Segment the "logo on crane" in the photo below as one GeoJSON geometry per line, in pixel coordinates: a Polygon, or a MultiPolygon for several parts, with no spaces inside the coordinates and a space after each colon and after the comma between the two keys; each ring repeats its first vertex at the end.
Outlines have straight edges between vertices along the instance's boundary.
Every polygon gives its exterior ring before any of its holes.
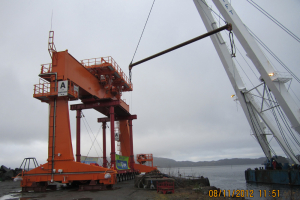
{"type": "Polygon", "coordinates": [[[67,96],[68,94],[68,80],[64,81],[58,81],[58,96],[67,96]]]}

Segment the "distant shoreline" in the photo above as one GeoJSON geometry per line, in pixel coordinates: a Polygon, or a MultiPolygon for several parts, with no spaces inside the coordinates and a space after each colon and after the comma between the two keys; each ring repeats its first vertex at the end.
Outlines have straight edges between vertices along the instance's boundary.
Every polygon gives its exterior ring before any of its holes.
{"type": "MultiPolygon", "coordinates": [[[[264,164],[259,164],[256,163],[252,164],[236,164],[228,165],[230,164],[222,165],[210,165],[196,166],[183,166],[186,167],[211,167],[226,166],[230,166],[245,165],[262,165],[264,164]]],[[[157,166],[155,167],[162,168],[182,168],[180,167],[165,167],[157,166]]]]}
{"type": "MultiPolygon", "coordinates": [[[[245,165],[256,164],[261,165],[266,162],[267,159],[265,157],[255,158],[254,159],[248,158],[238,158],[226,159],[222,159],[215,161],[200,161],[196,162],[188,161],[177,161],[172,159],[166,158],[154,157],[153,160],[153,164],[154,166],[158,166],[160,168],[166,168],[187,167],[191,167],[212,166],[218,166],[245,165]]],[[[284,163],[289,163],[289,160],[281,156],[278,156],[278,161],[284,163]]]]}

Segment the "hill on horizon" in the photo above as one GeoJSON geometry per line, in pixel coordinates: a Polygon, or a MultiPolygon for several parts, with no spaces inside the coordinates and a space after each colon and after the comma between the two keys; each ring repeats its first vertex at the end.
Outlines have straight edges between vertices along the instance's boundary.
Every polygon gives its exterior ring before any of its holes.
{"type": "MultiPolygon", "coordinates": [[[[162,168],[182,167],[188,167],[207,166],[212,166],[231,165],[238,165],[257,164],[262,164],[266,161],[266,157],[262,157],[253,159],[249,158],[240,158],[222,159],[215,161],[200,161],[196,162],[190,161],[177,161],[173,159],[157,157],[153,157],[153,165],[162,168]]],[[[285,162],[289,163],[289,161],[285,158],[279,155],[277,160],[284,163],[285,162]]]]}

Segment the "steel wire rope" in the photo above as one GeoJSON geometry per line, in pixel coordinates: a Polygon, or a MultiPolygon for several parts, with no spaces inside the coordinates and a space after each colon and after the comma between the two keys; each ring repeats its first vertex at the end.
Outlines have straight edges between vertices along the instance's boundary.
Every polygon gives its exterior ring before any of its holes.
{"type": "MultiPolygon", "coordinates": [[[[298,97],[290,86],[291,86],[291,82],[288,89],[287,88],[288,91],[291,90],[293,94],[300,103],[300,101],[298,97]]],[[[300,105],[299,105],[297,101],[296,103],[296,101],[293,97],[292,100],[293,100],[295,104],[298,108],[300,111],[300,105]]],[[[292,83],[292,80],[291,81],[292,83]]]]}
{"type": "MultiPolygon", "coordinates": [[[[247,26],[246,26],[247,30],[248,29],[250,33],[254,38],[255,39],[259,42],[259,44],[263,46],[273,57],[273,59],[274,57],[276,61],[277,59],[277,63],[278,62],[291,74],[300,84],[299,79],[290,69],[289,71],[289,69],[274,53],[256,36],[247,26]]],[[[294,95],[298,100],[300,102],[299,98],[297,96],[292,89],[293,88],[290,88],[292,91],[294,95]]],[[[297,107],[300,107],[297,105],[296,103],[297,107]]],[[[265,56],[267,57],[266,54],[265,56]]]]}
{"type": "MultiPolygon", "coordinates": [[[[235,59],[238,64],[248,79],[252,85],[254,87],[255,87],[251,80],[247,75],[243,68],[241,66],[237,59],[235,59]]],[[[257,96],[255,97],[263,98],[263,97],[255,95],[251,93],[249,93],[253,96],[257,96]]],[[[266,100],[268,100],[267,98],[266,100]]],[[[269,99],[269,101],[270,101],[270,100],[269,99]]]]}
{"type": "MultiPolygon", "coordinates": [[[[246,26],[246,27],[249,31],[252,36],[253,36],[255,40],[257,40],[260,45],[270,53],[272,57],[276,60],[299,82],[299,81],[296,75],[294,75],[292,71],[277,57],[262,41],[246,26]]],[[[212,12],[216,15],[225,22],[225,20],[223,20],[224,19],[219,16],[221,15],[216,14],[208,5],[201,0],[212,12]]],[[[242,56],[245,61],[255,76],[257,77],[257,76],[249,65],[248,63],[240,52],[239,49],[237,49],[242,56]]],[[[300,102],[299,98],[297,96],[293,90],[291,89],[295,96],[298,100],[300,102]]],[[[250,81],[253,86],[254,86],[252,82],[250,81]]],[[[240,65],[241,69],[242,69],[241,65],[238,63],[240,65]]],[[[250,80],[248,76],[246,77],[250,80]]],[[[243,70],[245,74],[246,74],[244,70],[243,70]]],[[[266,54],[265,56],[267,57],[266,54]]],[[[275,66],[274,67],[275,69],[275,66]]]]}
{"type": "MultiPolygon", "coordinates": [[[[211,21],[209,17],[201,6],[200,6],[203,11],[203,12],[207,18],[210,22],[212,24],[217,22],[215,21],[216,19],[214,15],[213,14],[214,14],[220,18],[218,19],[222,19],[226,25],[228,23],[219,15],[211,8],[206,4],[207,3],[202,1],[204,0],[201,0],[203,3],[204,4],[209,8],[209,10],[213,12],[212,14],[212,16],[214,21],[211,21]]],[[[222,30],[224,31],[219,32],[220,34],[226,30],[222,30]]],[[[219,28],[220,26],[220,21],[219,23],[219,28]]]]}
{"type": "MultiPolygon", "coordinates": [[[[282,127],[279,121],[275,111],[274,108],[271,109],[271,110],[275,119],[277,126],[284,141],[288,148],[294,156],[295,156],[292,149],[291,148],[283,132],[282,127]]],[[[270,97],[271,94],[268,91],[267,89],[267,94],[269,99],[270,97]]],[[[270,101],[270,105],[273,107],[273,103],[271,102],[270,101]]],[[[283,150],[285,149],[284,147],[283,150]]],[[[289,157],[288,154],[287,156],[289,157]]]]}
{"type": "MultiPolygon", "coordinates": [[[[260,143],[258,138],[260,133],[259,132],[260,132],[264,133],[262,132],[264,131],[260,129],[262,128],[258,125],[258,129],[256,124],[259,123],[256,118],[251,104],[245,104],[247,105],[247,109],[250,117],[251,123],[253,127],[257,138],[258,142],[262,149],[263,149],[262,144],[260,143]],[[250,107],[251,109],[252,112],[250,112],[250,107]],[[258,131],[258,134],[257,132],[255,131],[258,131]],[[254,114],[254,118],[253,116],[254,114]]],[[[271,151],[275,156],[276,154],[276,153],[272,147],[268,144],[264,137],[261,137],[263,141],[271,151]]]]}
{"type": "Polygon", "coordinates": [[[276,61],[290,73],[300,84],[299,78],[284,64],[271,50],[252,32],[253,33],[250,33],[255,35],[252,35],[255,40],[271,55],[276,61]]]}
{"type": "Polygon", "coordinates": [[[235,60],[238,64],[248,79],[252,85],[254,87],[255,87],[251,80],[248,76],[244,70],[241,66],[237,59],[235,57],[235,60]]]}
{"type": "Polygon", "coordinates": [[[52,31],[52,27],[53,15],[53,10],[52,8],[51,19],[51,24],[50,31],[52,31]]]}
{"type": "MultiPolygon", "coordinates": [[[[260,97],[258,98],[264,99],[264,101],[266,104],[268,109],[272,108],[271,107],[268,102],[272,101],[272,100],[271,100],[267,98],[263,98],[259,92],[259,94],[260,96],[255,95],[251,93],[249,93],[253,96],[260,97]]],[[[271,115],[272,116],[274,115],[272,115],[268,112],[263,111],[265,114],[269,116],[268,119],[273,121],[274,123],[275,121],[276,120],[272,119],[271,115]]],[[[264,90],[268,89],[264,87],[264,90]]],[[[273,102],[277,102],[275,101],[273,101],[273,102]]]]}
{"type": "MultiPolygon", "coordinates": [[[[258,94],[260,95],[256,95],[254,94],[249,92],[249,94],[253,97],[255,98],[253,98],[255,102],[259,105],[261,104],[261,100],[260,102],[256,100],[256,98],[263,99],[266,103],[268,108],[270,108],[270,106],[267,102],[268,101],[272,101],[268,99],[262,97],[260,93],[258,94]]],[[[266,112],[264,112],[266,116],[267,114],[269,116],[268,119],[274,121],[271,117],[270,119],[270,113],[266,112]]]]}
{"type": "MultiPolygon", "coordinates": [[[[262,137],[262,139],[264,142],[269,148],[274,155],[277,156],[275,151],[272,147],[268,142],[267,137],[262,137]]],[[[252,104],[250,106],[253,114],[254,113],[257,111],[255,109],[253,112],[253,108],[252,104]]],[[[257,123],[258,124],[260,123],[258,119],[257,119],[255,115],[254,116],[254,117],[257,123]]],[[[264,133],[264,132],[259,125],[258,126],[259,128],[262,133],[264,133]]]]}
{"type": "Polygon", "coordinates": [[[207,5],[207,3],[202,0],[201,0],[203,4],[205,4],[209,9],[210,10],[221,19],[226,23],[227,23],[222,17],[215,12],[212,8],[207,5]]]}
{"type": "Polygon", "coordinates": [[[101,127],[100,125],[100,127],[96,136],[96,138],[92,131],[87,121],[85,118],[85,117],[82,111],[81,110],[82,114],[83,117],[86,121],[83,120],[83,122],[86,128],[90,138],[92,142],[92,144],[84,161],[85,162],[92,148],[94,146],[95,151],[96,151],[96,153],[98,156],[99,158],[100,156],[97,151],[95,146],[94,145],[94,143],[96,140],[98,144],[101,151],[103,152],[102,148],[101,147],[96,139],[100,131],[101,127]],[[93,140],[90,135],[86,125],[86,122],[88,126],[89,126],[90,130],[94,137],[95,138],[93,142],[93,140]]]}
{"type": "MultiPolygon", "coordinates": [[[[287,134],[285,129],[282,129],[284,134],[286,134],[289,139],[294,146],[297,151],[300,152],[298,147],[297,146],[296,144],[295,146],[294,140],[299,146],[298,142],[299,144],[299,142],[291,130],[287,130],[290,135],[291,135],[293,139],[291,139],[291,137],[287,134]]],[[[279,111],[279,110],[277,110],[278,113],[286,128],[287,129],[289,129],[290,128],[287,123],[285,119],[283,118],[284,116],[283,114],[283,117],[282,117],[279,111]]],[[[289,145],[291,148],[292,149],[291,145],[289,145]]],[[[279,109],[277,108],[275,108],[277,109],[279,109]]],[[[279,108],[280,109],[280,106],[279,108]]]]}
{"type": "Polygon", "coordinates": [[[260,38],[256,38],[255,37],[256,41],[260,42],[258,43],[263,46],[268,53],[270,53],[275,60],[277,60],[277,62],[279,62],[281,66],[283,66],[291,75],[292,76],[300,83],[300,79],[284,64],[269,48],[261,41],[258,41],[259,39],[260,38]],[[275,55],[272,55],[273,54],[275,55]]]}
{"type": "MultiPolygon", "coordinates": [[[[291,90],[296,99],[300,102],[299,98],[298,97],[293,90],[291,86],[292,82],[293,79],[292,78],[288,87],[287,91],[291,90]]],[[[300,105],[299,105],[297,101],[296,103],[296,101],[293,97],[292,100],[293,100],[295,104],[298,108],[300,111],[300,105]]]]}
{"type": "MultiPolygon", "coordinates": [[[[251,67],[242,54],[239,50],[239,49],[235,47],[241,55],[242,57],[245,61],[249,67],[250,69],[257,78],[258,78],[257,76],[251,67]]],[[[238,64],[248,79],[254,88],[254,85],[251,80],[248,76],[247,74],[241,66],[237,59],[235,59],[238,64]]],[[[213,13],[214,14],[220,18],[218,19],[221,19],[226,23],[224,19],[210,8],[206,3],[201,0],[213,13]]],[[[209,18],[205,12],[204,13],[209,21],[212,23],[212,22],[209,18]]],[[[230,52],[230,47],[229,49],[227,45],[227,47],[229,52],[230,52]]],[[[213,18],[216,18],[213,16],[212,14],[213,18]]],[[[276,155],[275,151],[274,154],[276,155]]],[[[219,33],[222,34],[222,33],[223,32],[219,33]]],[[[269,114],[268,112],[267,114],[269,114]]]]}
{"type": "Polygon", "coordinates": [[[272,135],[272,139],[271,137],[270,141],[268,141],[269,143],[270,145],[270,143],[274,137],[274,135],[272,135]]]}
{"type": "Polygon", "coordinates": [[[248,62],[247,61],[243,55],[239,50],[240,49],[236,48],[239,53],[247,64],[250,69],[258,80],[259,78],[255,73],[248,62]]]}
{"type": "MultiPolygon", "coordinates": [[[[254,134],[251,134],[250,132],[251,138],[253,138],[257,143],[257,139],[255,138],[254,134]]],[[[250,130],[251,130],[251,129],[250,128],[250,130]]]]}
{"type": "MultiPolygon", "coordinates": [[[[147,24],[149,18],[154,4],[155,2],[155,0],[154,0],[152,4],[151,8],[146,21],[142,32],[136,48],[130,64],[132,64],[134,58],[136,53],[142,37],[147,24]]],[[[132,73],[131,75],[131,70],[129,70],[130,81],[131,83],[132,73]]]]}
{"type": "Polygon", "coordinates": [[[290,139],[286,141],[288,141],[289,145],[293,151],[294,156],[295,155],[294,151],[291,145],[290,146],[290,142],[291,142],[293,146],[294,146],[296,151],[299,152],[300,152],[298,147],[297,146],[294,142],[294,140],[289,136],[291,135],[287,134],[285,129],[283,129],[283,133],[287,135],[287,138],[290,139]]]}
{"type": "MultiPolygon", "coordinates": [[[[300,143],[296,137],[291,129],[291,127],[289,125],[285,115],[282,110],[281,107],[276,107],[276,109],[278,113],[286,128],[288,132],[292,137],[294,140],[298,145],[300,148],[300,143]]],[[[296,146],[291,138],[290,139],[291,141],[294,145],[299,152],[298,146],[297,148],[296,146]]],[[[273,101],[274,101],[273,97],[274,96],[270,95],[273,101]]]]}
{"type": "MultiPolygon", "coordinates": [[[[270,101],[270,104],[272,108],[271,110],[274,118],[275,118],[275,121],[280,132],[285,142],[289,149],[290,150],[291,150],[290,146],[287,141],[285,135],[284,136],[283,131],[280,123],[276,114],[274,110],[273,104],[274,103],[270,101]]],[[[268,92],[268,89],[266,93],[268,97],[269,99],[271,94],[268,92]]]]}
{"type": "MultiPolygon", "coordinates": [[[[221,25],[220,26],[220,21],[221,17],[220,14],[216,14],[215,12],[212,12],[212,15],[216,23],[217,23],[217,20],[219,23],[219,28],[221,25]],[[218,19],[219,19],[220,20],[218,20],[218,19]]],[[[209,8],[209,10],[213,11],[212,8],[209,8]]],[[[222,20],[224,21],[223,18],[222,20]]],[[[226,25],[226,22],[225,23],[226,25]]]]}
{"type": "MultiPolygon", "coordinates": [[[[283,63],[278,61],[272,54],[274,52],[270,53],[271,52],[266,49],[267,48],[268,48],[263,42],[259,43],[276,59],[282,66],[282,64],[287,68],[283,63]]],[[[210,10],[221,19],[225,22],[226,21],[222,19],[224,18],[222,18],[216,13],[205,3],[201,0],[210,10]]],[[[254,86],[252,82],[249,77],[248,77],[243,69],[237,60],[236,58],[236,60],[240,67],[243,71],[253,86],[254,86]]],[[[250,68],[252,72],[253,72],[256,77],[257,77],[256,75],[251,68],[248,63],[243,56],[242,56],[245,61],[250,68]]],[[[289,69],[285,69],[296,79],[292,74],[293,74],[289,69]]],[[[288,143],[287,145],[290,151],[293,152],[291,149],[290,145],[288,143]]],[[[231,42],[231,47],[232,53],[233,55],[233,49],[232,44],[231,42]]],[[[268,145],[271,150],[272,148],[271,146],[267,144],[268,145]]],[[[276,156],[276,154],[273,149],[272,153],[273,152],[276,156]]],[[[287,143],[286,141],[285,139],[285,143],[287,143]]],[[[270,142],[272,140],[271,138],[270,142]]],[[[248,26],[247,28],[249,29],[248,26]]],[[[257,40],[256,37],[255,39],[257,40]]],[[[277,57],[275,54],[274,55],[277,57]]],[[[299,82],[298,79],[297,81],[299,82]]],[[[298,97],[297,99],[299,100],[298,97]]],[[[265,143],[264,139],[263,140],[265,143]]]]}
{"type": "MultiPolygon", "coordinates": [[[[86,122],[94,138],[94,141],[92,141],[92,145],[93,145],[95,141],[95,139],[101,151],[103,152],[103,151],[99,143],[96,139],[98,136],[101,128],[101,125],[96,136],[94,134],[91,128],[88,123],[88,122],[85,117],[86,116],[82,115],[84,116],[83,119],[87,121],[86,122]]],[[[83,115],[83,111],[82,113],[83,115]]]]}
{"type": "MultiPolygon", "coordinates": [[[[263,50],[259,47],[261,50],[261,51],[271,64],[277,72],[278,71],[279,71],[276,66],[269,57],[270,56],[267,56],[266,52],[262,51],[263,50]]],[[[253,37],[253,36],[252,35],[252,37],[253,37]]]]}
{"type": "MultiPolygon", "coordinates": [[[[258,133],[255,132],[255,133],[257,137],[258,142],[262,149],[263,149],[261,144],[260,143],[258,139],[259,135],[258,137],[259,132],[263,133],[263,131],[259,125],[258,125],[258,129],[256,124],[260,124],[259,123],[259,122],[256,117],[255,114],[254,110],[253,112],[252,104],[247,103],[246,106],[248,111],[252,126],[253,126],[254,130],[254,131],[258,131],[258,133]],[[250,112],[250,107],[251,109],[252,112],[250,112]]],[[[276,154],[276,153],[273,148],[269,145],[264,137],[261,137],[263,141],[268,147],[275,156],[276,154]]],[[[245,96],[244,97],[245,99],[245,96]]]]}
{"type": "MultiPolygon", "coordinates": [[[[239,53],[247,64],[249,68],[255,76],[258,80],[259,79],[258,77],[253,70],[249,64],[246,60],[242,53],[240,51],[236,46],[235,48],[239,53]]],[[[238,64],[248,79],[252,85],[254,87],[255,87],[251,80],[248,76],[246,72],[244,70],[241,65],[238,61],[236,57],[235,56],[235,60],[238,64]]],[[[227,44],[227,48],[230,53],[230,49],[227,44]]]]}
{"type": "Polygon", "coordinates": [[[103,151],[100,144],[99,144],[98,140],[96,140],[100,132],[101,128],[101,126],[100,126],[96,135],[95,137],[93,133],[93,135],[95,139],[94,140],[92,146],[95,142],[96,141],[101,151],[103,152],[103,151]]]}
{"type": "Polygon", "coordinates": [[[130,109],[131,114],[132,112],[132,103],[133,105],[132,101],[133,103],[132,92],[131,90],[131,95],[130,104],[131,102],[130,109]]]}
{"type": "Polygon", "coordinates": [[[300,100],[291,87],[291,90],[299,102],[300,102],[300,100]]]}
{"type": "Polygon", "coordinates": [[[258,43],[269,53],[270,53],[271,56],[283,67],[288,71],[291,75],[292,76],[300,83],[300,79],[283,63],[267,46],[268,45],[266,45],[249,29],[245,24],[245,26],[248,30],[249,32],[258,43]]]}
{"type": "MultiPolygon", "coordinates": [[[[271,144],[267,143],[267,140],[266,142],[264,137],[263,139],[264,143],[268,146],[274,155],[276,155],[276,153],[270,145],[271,144]]],[[[252,108],[252,104],[250,105],[251,109],[252,113],[255,113],[254,112],[252,108]]],[[[249,108],[248,110],[248,105],[247,103],[247,107],[249,114],[250,112],[249,108]]],[[[261,130],[262,133],[263,131],[259,125],[259,129],[261,130]]],[[[259,123],[257,119],[256,118],[256,117],[255,118],[256,122],[259,123]]],[[[252,115],[251,116],[250,114],[250,118],[252,118],[252,115]]],[[[254,116],[256,115],[253,114],[254,116]]]]}
{"type": "MultiPolygon", "coordinates": [[[[241,65],[238,61],[236,57],[234,57],[236,62],[237,62],[240,67],[248,79],[252,85],[254,87],[255,87],[251,80],[248,76],[246,72],[244,70],[241,65]]],[[[235,47],[238,51],[249,67],[250,69],[257,78],[259,78],[257,76],[254,72],[251,67],[245,59],[241,52],[238,50],[239,49],[235,47]]],[[[229,52],[230,52],[231,49],[227,46],[229,45],[226,45],[229,52]]]]}
{"type": "Polygon", "coordinates": [[[272,21],[283,30],[297,41],[300,43],[300,38],[293,33],[278,21],[262,8],[252,0],[247,0],[249,4],[250,3],[253,6],[268,18],[272,21]]]}
{"type": "MultiPolygon", "coordinates": [[[[214,18],[214,23],[217,23],[216,21],[219,21],[219,27],[221,26],[220,23],[220,19],[222,19],[225,23],[226,25],[227,23],[220,15],[216,14],[216,12],[206,4],[206,5],[209,9],[210,10],[214,13],[212,13],[213,20],[214,18]],[[216,19],[220,18],[219,19],[219,20],[216,19]],[[214,16],[215,15],[217,16],[214,16]],[[217,17],[219,18],[216,18],[217,17]]],[[[226,30],[222,30],[224,31],[219,32],[223,40],[224,36],[223,38],[222,33],[225,33],[226,32],[227,34],[226,30]]],[[[230,35],[232,33],[233,33],[231,30],[229,33],[229,37],[231,40],[230,35]]],[[[231,47],[231,49],[227,47],[229,52],[231,52],[229,51],[233,49],[231,47]]],[[[210,18],[206,15],[205,11],[204,13],[207,17],[208,19],[210,18]]],[[[209,21],[211,22],[212,25],[213,23],[210,19],[209,21]]],[[[234,44],[234,48],[236,48],[235,46],[234,44]]],[[[232,44],[230,41],[231,45],[232,45],[232,44]]],[[[204,3],[202,0],[201,1],[204,3]]],[[[232,38],[233,40],[233,37],[232,38]]]]}
{"type": "MultiPolygon", "coordinates": [[[[208,8],[209,10],[213,12],[212,15],[214,21],[211,21],[209,17],[201,6],[200,6],[203,11],[203,12],[207,18],[210,22],[212,24],[217,22],[214,20],[217,20],[213,14],[215,14],[218,18],[219,16],[219,19],[222,19],[222,22],[223,20],[226,25],[228,23],[219,15],[210,7],[206,4],[207,3],[202,1],[204,0],[201,0],[203,4],[205,4],[208,8]]],[[[226,32],[225,31],[224,29],[223,31],[219,32],[221,34],[222,32],[226,32]]],[[[219,21],[219,28],[220,26],[220,20],[219,21]]]]}
{"type": "MultiPolygon", "coordinates": [[[[272,108],[270,104],[268,103],[272,101],[272,102],[276,102],[275,100],[267,98],[264,98],[265,105],[267,106],[268,110],[272,108]]],[[[274,118],[273,114],[269,113],[271,112],[265,112],[264,110],[265,115],[269,117],[266,117],[273,122],[276,123],[275,119],[274,118]]],[[[264,87],[264,90],[268,90],[267,86],[265,89],[264,87]]],[[[263,98],[262,96],[258,96],[256,97],[263,98]]],[[[252,96],[256,96],[257,95],[251,94],[252,96]]]]}
{"type": "Polygon", "coordinates": [[[287,130],[291,135],[295,141],[298,145],[300,148],[300,143],[298,139],[296,137],[294,133],[289,125],[288,121],[289,123],[289,121],[286,117],[286,116],[283,112],[281,108],[282,107],[276,107],[277,111],[279,114],[287,129],[287,130]]]}
{"type": "MultiPolygon", "coordinates": [[[[295,136],[293,132],[290,131],[292,130],[284,130],[283,128],[283,131],[287,136],[295,148],[295,151],[296,149],[298,153],[300,152],[299,147],[299,142],[297,138],[295,136]],[[291,136],[291,137],[285,132],[287,131],[291,136]],[[296,142],[297,144],[294,143],[296,142]]],[[[285,124],[288,122],[284,122],[287,129],[290,129],[287,127],[290,127],[285,124]]],[[[282,120],[284,120],[283,118],[282,120]]]]}
{"type": "MultiPolygon", "coordinates": [[[[93,145],[91,145],[91,146],[84,161],[85,162],[93,146],[94,146],[94,148],[96,152],[96,153],[98,156],[99,158],[99,155],[97,151],[95,146],[93,145]]],[[[88,130],[84,120],[83,119],[83,123],[86,129],[91,140],[92,143],[93,141],[88,130]]]]}

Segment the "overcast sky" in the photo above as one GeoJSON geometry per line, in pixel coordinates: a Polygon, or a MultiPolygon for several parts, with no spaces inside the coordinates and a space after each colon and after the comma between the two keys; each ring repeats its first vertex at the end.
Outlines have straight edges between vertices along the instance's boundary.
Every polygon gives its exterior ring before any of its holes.
{"type": "MultiPolygon", "coordinates": [[[[127,75],[128,68],[151,6],[152,0],[137,1],[131,0],[73,1],[16,1],[0,0],[0,70],[1,105],[0,126],[0,163],[9,167],[19,167],[24,157],[36,157],[39,163],[45,163],[47,158],[48,144],[48,105],[33,98],[33,85],[39,82],[40,65],[51,61],[47,48],[48,36],[51,26],[51,16],[53,11],[52,28],[55,32],[54,42],[58,51],[66,50],[78,60],[107,56],[112,56],[127,75]]],[[[204,161],[232,158],[255,158],[265,156],[251,134],[250,127],[240,106],[230,96],[235,93],[209,37],[187,46],[133,68],[133,93],[124,93],[123,97],[130,106],[131,114],[137,114],[138,119],[133,121],[134,153],[152,153],[156,157],[165,157],[177,160],[204,161]]],[[[156,0],[149,20],[134,61],[139,60],[207,32],[192,0],[156,0]]],[[[253,7],[245,0],[231,0],[232,5],[245,24],[276,53],[279,58],[299,77],[300,45],[253,7]]],[[[254,0],[264,9],[298,36],[300,35],[299,16],[300,1],[295,0],[254,0]]],[[[83,110],[85,117],[94,134],[98,136],[98,143],[102,145],[102,132],[98,133],[100,126],[96,119],[103,116],[94,110],[83,110]]],[[[92,143],[84,123],[82,127],[82,156],[88,153],[92,143]]],[[[75,112],[70,110],[70,116],[74,153],[75,151],[75,112]]],[[[89,156],[102,156],[102,148],[97,145],[90,151],[89,156]]],[[[292,87],[296,94],[300,94],[299,86],[294,80],[292,87]]],[[[107,157],[110,151],[110,138],[107,129],[107,157]]],[[[242,66],[246,65],[241,56],[237,55],[242,66]]],[[[275,151],[282,155],[281,151],[275,146],[275,151]]],[[[224,37],[228,41],[228,33],[224,32],[224,37]]],[[[209,5],[213,5],[212,1],[207,1],[209,5]]],[[[68,102],[72,104],[81,102],[68,102]]]]}

